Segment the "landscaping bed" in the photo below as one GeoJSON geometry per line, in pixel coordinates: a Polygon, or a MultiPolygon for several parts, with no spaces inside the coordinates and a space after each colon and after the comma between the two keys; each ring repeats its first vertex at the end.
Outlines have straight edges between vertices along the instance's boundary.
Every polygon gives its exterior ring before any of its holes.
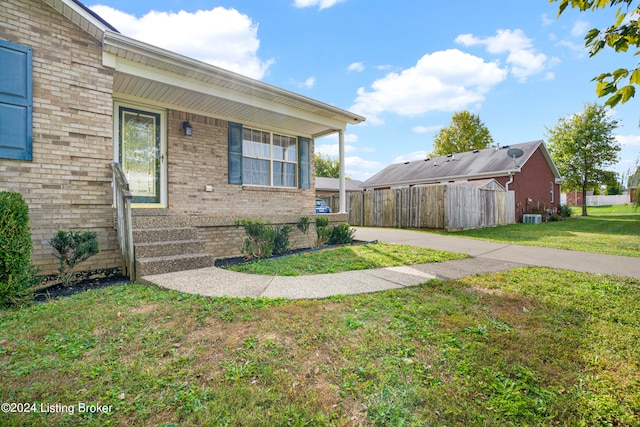
{"type": "Polygon", "coordinates": [[[121,269],[106,269],[93,271],[77,273],[77,281],[70,286],[66,286],[59,281],[57,275],[46,276],[42,282],[46,284],[34,293],[34,300],[40,302],[64,296],[69,296],[89,290],[130,283],[132,281],[127,277],[122,275],[121,269]]]}

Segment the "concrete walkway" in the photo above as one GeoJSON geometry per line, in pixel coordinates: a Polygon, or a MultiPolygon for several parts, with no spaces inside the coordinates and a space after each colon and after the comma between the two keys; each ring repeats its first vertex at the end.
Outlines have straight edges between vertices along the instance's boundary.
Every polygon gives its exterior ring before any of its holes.
{"type": "Polygon", "coordinates": [[[640,263],[638,258],[603,255],[561,250],[503,244],[407,230],[376,228],[356,228],[356,239],[366,241],[377,240],[385,242],[411,245],[471,255],[469,259],[406,266],[297,277],[256,275],[234,272],[214,267],[142,277],[144,282],[188,293],[210,296],[286,298],[290,299],[323,298],[334,295],[366,293],[417,285],[434,278],[443,279],[456,279],[471,275],[504,271],[519,267],[538,266],[601,274],[610,274],[640,279],[640,263]]]}

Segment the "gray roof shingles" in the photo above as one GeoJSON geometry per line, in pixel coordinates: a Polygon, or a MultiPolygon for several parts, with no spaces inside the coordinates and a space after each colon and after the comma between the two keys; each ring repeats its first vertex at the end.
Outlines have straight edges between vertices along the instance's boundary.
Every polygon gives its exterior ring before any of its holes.
{"type": "Polygon", "coordinates": [[[544,142],[541,140],[495,148],[491,148],[414,161],[390,165],[367,180],[361,186],[365,188],[376,188],[394,186],[410,185],[448,180],[459,180],[506,175],[510,171],[518,170],[544,142]],[[518,148],[524,152],[523,156],[517,159],[515,168],[513,159],[507,155],[509,148],[518,148]]]}

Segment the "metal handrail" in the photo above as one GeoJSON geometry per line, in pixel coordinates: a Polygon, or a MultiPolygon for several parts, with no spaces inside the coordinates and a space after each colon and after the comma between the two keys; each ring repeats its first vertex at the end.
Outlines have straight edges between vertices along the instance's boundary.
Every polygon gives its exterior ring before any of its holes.
{"type": "Polygon", "coordinates": [[[114,186],[115,200],[117,212],[117,229],[118,239],[124,262],[123,275],[130,277],[134,281],[136,277],[135,270],[135,254],[133,240],[133,230],[131,208],[132,194],[129,189],[129,185],[120,164],[112,161],[111,165],[114,177],[114,186]]]}

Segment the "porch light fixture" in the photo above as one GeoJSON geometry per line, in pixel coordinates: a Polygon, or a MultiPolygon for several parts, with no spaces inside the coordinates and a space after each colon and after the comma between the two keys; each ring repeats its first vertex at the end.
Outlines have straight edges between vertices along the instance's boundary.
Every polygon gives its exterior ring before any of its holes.
{"type": "Polygon", "coordinates": [[[192,135],[193,130],[192,127],[188,121],[184,121],[186,122],[183,122],[183,128],[184,136],[188,136],[191,137],[192,135]]]}

